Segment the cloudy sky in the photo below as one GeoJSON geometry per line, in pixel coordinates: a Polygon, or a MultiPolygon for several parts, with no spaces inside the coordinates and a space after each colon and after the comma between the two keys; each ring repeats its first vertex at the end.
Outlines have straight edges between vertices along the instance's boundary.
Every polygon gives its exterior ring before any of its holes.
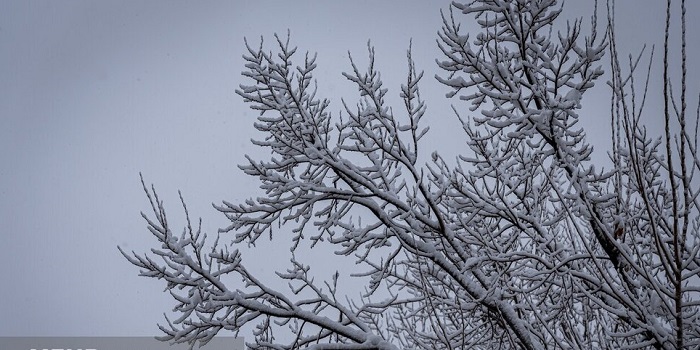
{"type": "MultiPolygon", "coordinates": [[[[321,95],[332,99],[335,112],[340,109],[340,96],[354,102],[358,94],[340,73],[348,67],[347,51],[351,51],[361,65],[365,62],[367,41],[371,39],[384,80],[395,100],[406,73],[406,49],[412,37],[415,63],[427,73],[422,89],[429,108],[426,119],[434,131],[426,147],[451,152],[464,147],[459,137],[444,137],[457,125],[443,96],[447,90],[433,80],[438,50],[434,41],[440,26],[440,9],[448,4],[430,1],[298,1],[185,2],[181,1],[49,1],[0,0],[0,265],[0,336],[65,335],[153,335],[172,303],[160,282],[137,277],[138,270],[124,261],[116,247],[143,253],[153,245],[139,212],[149,208],[139,182],[140,171],[148,184],[154,183],[177,223],[178,210],[177,189],[181,190],[193,216],[203,216],[205,231],[213,232],[226,224],[225,219],[211,208],[211,202],[238,201],[257,194],[255,181],[242,176],[235,165],[244,161],[244,155],[260,153],[248,141],[257,135],[252,125],[255,116],[234,92],[242,80],[244,36],[257,45],[261,35],[272,41],[272,34],[291,31],[292,41],[303,51],[319,52],[317,75],[321,95]]],[[[663,2],[620,0],[618,21],[624,52],[640,50],[643,41],[660,44],[663,37],[663,2]]],[[[591,128],[609,123],[604,86],[600,89],[582,102],[602,107],[586,116],[584,123],[591,128]]],[[[250,261],[262,272],[269,269],[265,262],[277,251],[287,252],[284,237],[250,261]]],[[[589,16],[593,1],[571,1],[565,5],[565,17],[589,16]]],[[[597,130],[591,134],[604,135],[598,142],[604,146],[606,134],[597,130]]]]}

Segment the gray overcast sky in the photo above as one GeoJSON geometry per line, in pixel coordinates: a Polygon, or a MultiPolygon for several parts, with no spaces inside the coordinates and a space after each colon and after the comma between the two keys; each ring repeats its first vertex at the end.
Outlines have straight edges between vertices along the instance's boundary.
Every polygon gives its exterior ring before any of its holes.
{"type": "MultiPolygon", "coordinates": [[[[448,2],[414,1],[193,2],[175,1],[0,1],[0,6],[0,209],[0,278],[0,336],[51,335],[153,335],[172,303],[162,283],[137,277],[137,270],[120,256],[115,246],[144,253],[153,243],[138,212],[148,208],[138,178],[139,172],[160,191],[174,221],[181,220],[176,191],[181,189],[193,216],[203,216],[205,230],[212,232],[226,224],[225,219],[211,208],[211,202],[239,201],[256,194],[256,182],[241,175],[235,165],[245,160],[243,155],[259,152],[248,142],[255,134],[252,124],[255,116],[233,92],[244,81],[241,77],[244,36],[256,46],[262,34],[271,43],[273,33],[291,30],[293,42],[302,50],[317,51],[320,94],[334,100],[334,111],[339,110],[339,96],[355,102],[357,93],[339,73],[348,67],[347,51],[351,50],[360,64],[365,64],[367,39],[376,47],[379,68],[394,99],[406,72],[405,52],[411,37],[418,68],[427,70],[423,86],[433,136],[429,148],[459,151],[463,141],[444,136],[457,125],[443,96],[446,90],[435,82],[436,34],[440,27],[440,11],[448,2]]],[[[643,41],[662,43],[663,5],[660,1],[621,1],[619,22],[624,51],[640,49],[643,41]]],[[[591,127],[608,124],[605,89],[582,102],[602,107],[584,121],[591,127]]],[[[593,1],[568,1],[565,16],[588,16],[593,1]]],[[[274,248],[269,246],[258,257],[257,267],[263,272],[274,248]]],[[[287,252],[286,239],[278,240],[278,251],[287,252]]],[[[697,26],[690,21],[690,29],[696,33],[697,26]]]]}

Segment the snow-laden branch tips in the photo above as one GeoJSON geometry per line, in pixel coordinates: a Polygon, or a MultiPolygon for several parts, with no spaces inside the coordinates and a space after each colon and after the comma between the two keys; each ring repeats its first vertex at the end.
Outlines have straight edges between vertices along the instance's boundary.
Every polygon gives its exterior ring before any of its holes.
{"type": "MultiPolygon", "coordinates": [[[[223,330],[246,336],[252,349],[637,349],[642,348],[675,349],[700,347],[700,226],[697,182],[691,179],[700,166],[697,150],[697,122],[686,111],[685,29],[681,34],[682,75],[677,82],[668,70],[673,40],[666,38],[663,63],[667,129],[664,139],[649,134],[641,122],[654,65],[653,55],[640,55],[626,67],[620,62],[616,44],[613,3],[608,4],[607,24],[594,13],[589,26],[580,19],[562,23],[563,8],[554,0],[532,1],[480,0],[454,4],[442,14],[443,24],[438,36],[437,80],[446,86],[464,132],[465,146],[458,159],[450,162],[422,145],[430,117],[419,88],[424,74],[417,69],[409,46],[405,79],[397,89],[385,86],[375,62],[375,49],[368,43],[368,64],[362,67],[351,53],[344,77],[359,93],[338,100],[342,110],[337,116],[329,111],[331,103],[315,80],[316,55],[299,53],[287,37],[275,36],[272,44],[246,42],[244,81],[236,92],[258,115],[254,125],[262,137],[252,141],[270,156],[248,159],[239,169],[258,180],[262,191],[258,198],[215,205],[231,222],[210,238],[193,224],[181,195],[186,224],[180,236],[172,231],[163,202],[152,187],[143,186],[152,212],[142,215],[159,247],[144,255],[120,251],[145,276],[164,280],[176,306],[163,327],[164,341],[204,343],[223,330]],[[611,90],[609,122],[612,145],[607,163],[597,158],[579,122],[581,118],[603,118],[583,111],[596,84],[611,90]],[[289,268],[275,272],[276,282],[246,267],[242,252],[263,237],[283,242],[279,235],[291,235],[289,268]],[[357,265],[320,278],[313,265],[303,259],[303,249],[329,250],[357,265]],[[349,282],[365,286],[362,295],[349,295],[342,289],[349,282]],[[480,31],[466,34],[459,21],[474,20],[480,31]],[[610,67],[608,86],[599,83],[605,65],[610,67]],[[387,96],[396,92],[402,105],[390,107],[387,96]],[[647,72],[637,69],[648,59],[647,72]]],[[[685,9],[679,22],[685,27],[685,9]]]]}

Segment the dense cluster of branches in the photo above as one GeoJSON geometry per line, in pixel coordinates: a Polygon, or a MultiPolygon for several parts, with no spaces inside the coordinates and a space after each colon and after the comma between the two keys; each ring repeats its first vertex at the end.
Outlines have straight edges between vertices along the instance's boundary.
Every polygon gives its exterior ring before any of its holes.
{"type": "Polygon", "coordinates": [[[329,100],[319,97],[312,79],[316,58],[307,54],[300,65],[293,64],[296,50],[278,36],[273,51],[247,45],[245,76],[252,82],[236,91],[260,114],[254,126],[267,137],[254,143],[273,152],[270,160],[249,159],[240,169],[260,180],[265,196],[239,204],[225,202],[216,208],[231,220],[213,243],[188,223],[181,236],[172,231],[156,192],[145,187],[154,215],[145,215],[151,232],[163,246],[151,256],[122,253],[147,276],[166,280],[180,316],[163,327],[167,340],[183,342],[205,341],[221,330],[236,330],[255,323],[253,349],[407,349],[541,349],[700,348],[700,222],[693,176],[700,166],[697,150],[698,115],[687,114],[685,4],[681,3],[681,81],[672,83],[669,71],[670,0],[666,19],[667,33],[663,54],[664,137],[650,136],[641,122],[653,58],[639,80],[641,59],[619,62],[610,3],[607,23],[597,23],[595,14],[586,37],[581,20],[568,23],[561,33],[553,29],[561,10],[555,0],[483,0],[454,5],[445,13],[438,42],[443,57],[437,61],[444,73],[436,78],[469,106],[470,114],[459,104],[453,108],[463,126],[468,148],[453,166],[435,152],[429,162],[422,162],[425,106],[417,87],[423,75],[415,69],[409,49],[407,79],[400,92],[405,114],[395,115],[385,100],[387,92],[374,65],[374,50],[369,48],[369,66],[363,70],[351,59],[351,70],[343,75],[358,87],[361,96],[355,106],[344,102],[344,114],[333,120],[328,110],[329,100]],[[365,295],[359,300],[346,298],[337,288],[338,276],[320,284],[310,277],[308,266],[293,258],[289,269],[276,275],[290,284],[287,292],[267,284],[245,267],[236,244],[254,242],[279,223],[291,226],[295,244],[308,239],[319,247],[335,246],[336,254],[354,256],[364,269],[360,280],[368,281],[365,295]],[[610,171],[597,171],[591,158],[592,148],[578,122],[581,99],[603,73],[603,57],[610,57],[611,119],[613,142],[610,171]],[[476,19],[482,31],[474,36],[463,32],[455,15],[459,14],[476,19]],[[219,243],[231,233],[233,244],[219,243]]]}

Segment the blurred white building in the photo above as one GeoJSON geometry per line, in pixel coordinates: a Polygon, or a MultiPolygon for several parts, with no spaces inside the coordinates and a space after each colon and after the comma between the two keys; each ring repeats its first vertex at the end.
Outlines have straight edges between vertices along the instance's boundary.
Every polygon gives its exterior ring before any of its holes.
{"type": "MultiPolygon", "coordinates": [[[[157,340],[153,337],[0,337],[0,349],[15,350],[42,350],[46,349],[57,350],[166,350],[189,350],[189,344],[171,344],[157,340]]],[[[194,349],[211,350],[245,350],[244,338],[224,337],[216,337],[202,347],[195,343],[194,349]]]]}

